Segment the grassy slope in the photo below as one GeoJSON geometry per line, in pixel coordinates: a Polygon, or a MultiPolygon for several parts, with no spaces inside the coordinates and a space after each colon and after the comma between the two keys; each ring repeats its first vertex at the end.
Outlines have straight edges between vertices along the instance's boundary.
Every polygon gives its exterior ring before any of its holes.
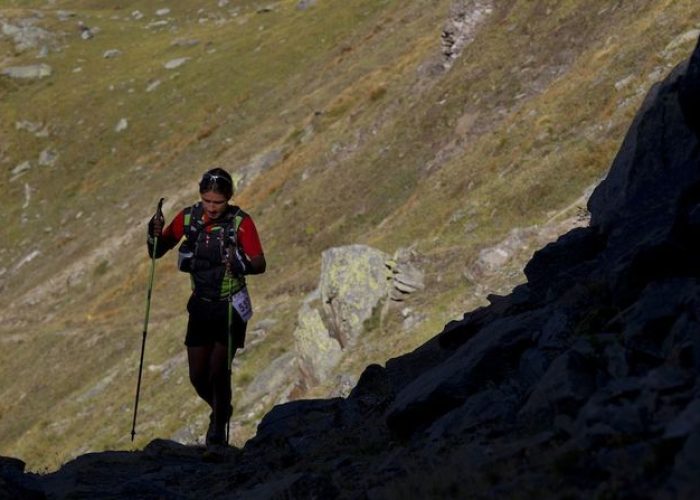
{"type": "MultiPolygon", "coordinates": [[[[653,82],[647,75],[665,73],[691,50],[688,43],[666,54],[667,43],[692,28],[699,7],[692,1],[582,2],[503,1],[449,73],[431,77],[422,69],[438,60],[440,32],[450,1],[394,1],[320,2],[308,11],[297,11],[294,0],[277,2],[272,12],[257,13],[256,2],[233,1],[223,10],[208,1],[169,1],[171,27],[146,28],[160,2],[120,2],[120,9],[103,10],[101,2],[77,0],[60,5],[80,16],[61,24],[48,9],[41,25],[64,33],[62,50],[46,57],[56,74],[33,84],[0,80],[0,149],[3,226],[0,329],[0,441],[3,453],[23,457],[33,468],[52,467],[85,450],[128,447],[148,262],[143,254],[142,228],[159,195],[167,196],[167,216],[194,198],[193,181],[209,165],[222,163],[239,170],[261,152],[280,151],[284,158],[245,187],[237,200],[257,218],[270,265],[267,275],[252,280],[258,319],[276,320],[265,342],[243,355],[234,376],[247,382],[272,359],[288,349],[299,302],[317,283],[320,253],[329,246],[363,241],[388,252],[414,243],[422,254],[430,290],[411,299],[410,305],[428,316],[418,332],[401,334],[399,313],[394,311],[343,364],[356,375],[364,366],[411,349],[438,331],[444,322],[479,303],[461,272],[480,248],[501,240],[510,228],[540,223],[571,202],[604,173],[643,94],[653,82]],[[35,167],[13,182],[9,171],[25,159],[35,160],[46,146],[61,152],[56,167],[35,167]],[[50,124],[50,138],[38,138],[14,127],[19,119],[50,124]],[[77,18],[102,29],[92,41],[81,41],[74,30],[77,18]],[[168,71],[162,64],[175,57],[192,57],[183,67],[168,71]],[[42,254],[15,273],[17,262],[34,249],[42,254]],[[197,39],[199,44],[189,47],[171,45],[176,39],[197,39]],[[118,133],[113,129],[122,116],[129,120],[128,130],[118,133]],[[104,50],[119,48],[123,56],[105,60],[104,50]],[[128,19],[135,8],[147,14],[142,21],[128,19]],[[212,16],[205,24],[198,21],[200,7],[212,16]],[[632,79],[618,91],[614,85],[630,75],[632,79]],[[144,89],[158,79],[162,83],[151,93],[144,89]],[[23,209],[28,184],[32,202],[23,209]],[[36,285],[53,276],[53,282],[41,289],[36,285]]],[[[207,414],[189,386],[181,346],[187,283],[168,258],[159,263],[136,445],[179,431],[185,423],[200,433],[207,414]]],[[[243,427],[235,437],[240,445],[259,416],[240,409],[243,427]]],[[[19,7],[47,9],[44,2],[16,2],[4,17],[27,14],[19,7]]],[[[33,51],[14,57],[12,64],[36,62],[33,51]]],[[[5,39],[0,47],[8,54],[12,48],[5,39]]]]}

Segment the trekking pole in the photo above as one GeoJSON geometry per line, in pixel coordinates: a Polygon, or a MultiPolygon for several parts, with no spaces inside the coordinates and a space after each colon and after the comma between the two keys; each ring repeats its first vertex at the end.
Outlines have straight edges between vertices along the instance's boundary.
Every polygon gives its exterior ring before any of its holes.
{"type": "MultiPolygon", "coordinates": [[[[131,434],[131,441],[134,441],[139,399],[142,375],[145,347],[150,310],[151,299],[154,277],[156,256],[158,240],[157,235],[154,238],[149,283],[147,293],[146,307],[143,331],[141,351],[139,368],[136,392],[133,418],[131,434]]],[[[165,198],[161,198],[157,206],[156,217],[162,216],[162,205],[165,198]]]]}
{"type": "Polygon", "coordinates": [[[232,342],[232,330],[231,332],[233,310],[231,289],[232,285],[232,278],[229,270],[229,275],[228,279],[229,285],[228,312],[227,327],[228,327],[227,334],[228,339],[227,346],[227,364],[229,379],[229,385],[231,393],[230,412],[227,419],[226,428],[226,444],[229,445],[230,431],[230,422],[233,411],[233,398],[232,375],[232,359],[233,355],[232,342]]]}

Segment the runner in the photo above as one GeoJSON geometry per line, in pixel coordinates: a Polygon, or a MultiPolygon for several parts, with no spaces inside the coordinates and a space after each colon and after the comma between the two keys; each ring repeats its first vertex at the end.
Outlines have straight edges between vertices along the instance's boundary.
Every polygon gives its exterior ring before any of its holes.
{"type": "Polygon", "coordinates": [[[205,173],[199,183],[201,201],[180,211],[166,228],[163,215],[155,214],[148,224],[148,251],[152,258],[155,237],[157,241],[155,258],[160,258],[185,238],[178,251],[178,268],[191,275],[192,293],[187,305],[189,317],[185,342],[187,348],[190,380],[197,393],[211,407],[210,422],[205,441],[208,450],[227,445],[227,425],[232,413],[230,373],[231,365],[236,349],[244,346],[247,321],[253,313],[246,287],[245,275],[264,273],[266,262],[254,222],[251,217],[237,206],[228,204],[234,193],[232,177],[219,167],[205,173]]]}

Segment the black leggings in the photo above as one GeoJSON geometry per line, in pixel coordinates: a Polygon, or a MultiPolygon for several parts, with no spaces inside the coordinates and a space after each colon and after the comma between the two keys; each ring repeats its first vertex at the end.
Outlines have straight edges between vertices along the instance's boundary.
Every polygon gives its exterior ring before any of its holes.
{"type": "MultiPolygon", "coordinates": [[[[202,300],[193,295],[190,299],[187,307],[190,314],[185,342],[187,348],[190,380],[197,393],[210,407],[212,411],[214,425],[218,432],[222,432],[228,419],[231,405],[231,390],[228,360],[228,302],[211,302],[202,300]]],[[[233,309],[231,327],[232,341],[232,360],[237,348],[243,346],[245,340],[246,324],[233,309]]]]}

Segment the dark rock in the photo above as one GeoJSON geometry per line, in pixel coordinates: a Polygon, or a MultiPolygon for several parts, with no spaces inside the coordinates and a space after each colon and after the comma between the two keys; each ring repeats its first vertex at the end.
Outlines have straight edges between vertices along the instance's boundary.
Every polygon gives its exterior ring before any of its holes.
{"type": "Polygon", "coordinates": [[[295,401],[276,406],[263,418],[258,427],[256,435],[245,448],[259,450],[268,446],[281,447],[286,455],[293,460],[303,456],[315,450],[319,446],[323,446],[321,437],[326,437],[342,428],[344,424],[342,409],[343,400],[339,398],[327,400],[303,400],[295,401]]]}
{"type": "MultiPolygon", "coordinates": [[[[517,306],[524,301],[516,302],[513,296],[501,296],[493,294],[488,294],[487,299],[491,305],[479,308],[464,315],[462,320],[454,321],[449,322],[438,336],[438,341],[441,347],[448,349],[455,349],[463,344],[477,333],[483,325],[500,317],[506,316],[511,313],[515,313],[522,312],[522,308],[517,306]]],[[[518,293],[517,298],[522,298],[527,292],[527,287],[522,286],[517,289],[518,293]]]]}
{"type": "Polygon", "coordinates": [[[700,171],[697,167],[698,161],[697,137],[685,124],[678,98],[678,88],[681,77],[687,86],[697,86],[696,63],[688,67],[688,73],[683,77],[684,65],[676,68],[663,84],[657,85],[650,91],[629,130],[605,180],[597,187],[589,200],[588,207],[592,215],[591,224],[608,237],[608,246],[616,247],[615,253],[624,253],[637,246],[641,240],[649,241],[650,232],[657,231],[655,238],[663,237],[663,230],[673,226],[676,206],[683,192],[690,186],[700,181],[700,171]]]}
{"type": "Polygon", "coordinates": [[[433,423],[427,432],[431,439],[443,439],[448,436],[463,436],[487,424],[507,420],[514,414],[517,408],[518,400],[513,393],[509,393],[501,389],[487,389],[471,396],[459,407],[455,409],[433,423]]]}
{"type": "Polygon", "coordinates": [[[572,331],[571,318],[561,310],[555,310],[545,318],[544,322],[536,334],[534,338],[539,348],[543,349],[564,350],[570,343],[570,339],[572,331]]]}
{"type": "Polygon", "coordinates": [[[596,378],[597,366],[588,358],[573,348],[554,360],[548,370],[541,378],[519,413],[520,420],[531,425],[551,425],[555,417],[563,414],[573,416],[588,398],[596,390],[596,378]]]}
{"type": "Polygon", "coordinates": [[[453,351],[442,349],[436,337],[421,346],[412,352],[399,357],[388,360],[386,364],[386,372],[394,392],[397,393],[409,384],[416,378],[432,368],[439,365],[452,355],[453,351]]]}
{"type": "Polygon", "coordinates": [[[0,456],[0,473],[13,473],[17,472],[22,473],[26,467],[26,463],[19,459],[11,457],[4,457],[0,456]]]}
{"type": "Polygon", "coordinates": [[[575,228],[559,238],[554,242],[535,252],[532,258],[524,268],[524,272],[531,286],[535,286],[543,284],[550,284],[557,279],[556,273],[569,270],[577,265],[596,257],[598,253],[605,245],[605,239],[590,228],[575,228]]]}
{"type": "Polygon", "coordinates": [[[629,366],[627,362],[627,353],[623,346],[618,342],[607,345],[604,349],[604,356],[606,360],[606,368],[609,375],[614,378],[622,378],[629,375],[629,366]]]}
{"type": "Polygon", "coordinates": [[[285,474],[280,478],[272,478],[268,481],[253,488],[239,493],[235,498],[293,498],[322,499],[337,498],[340,492],[328,476],[318,474],[302,473],[285,474]]]}
{"type": "Polygon", "coordinates": [[[521,354],[533,344],[532,335],[532,328],[539,318],[538,313],[527,313],[517,316],[504,318],[495,321],[456,351],[453,355],[440,365],[426,372],[400,391],[387,414],[387,426],[399,435],[407,435],[435,420],[463,403],[467,397],[485,384],[499,383],[510,373],[514,373],[518,367],[521,354]]]}
{"type": "Polygon", "coordinates": [[[515,381],[522,391],[530,388],[536,383],[541,380],[549,367],[552,359],[541,350],[534,348],[525,350],[520,359],[517,374],[514,375],[515,381]]]}
{"type": "Polygon", "coordinates": [[[18,499],[37,500],[46,498],[39,481],[33,475],[25,474],[24,473],[26,463],[16,458],[0,456],[0,498],[5,499],[18,499]]]}
{"type": "Polygon", "coordinates": [[[693,310],[697,301],[698,291],[698,283],[696,279],[678,278],[666,281],[653,283],[648,286],[633,306],[621,314],[617,321],[625,326],[622,331],[625,346],[630,352],[628,359],[631,369],[637,371],[656,366],[668,358],[673,348],[671,330],[675,323],[682,317],[684,312],[693,310]]]}
{"type": "Polygon", "coordinates": [[[677,392],[681,389],[690,387],[694,384],[694,379],[688,372],[677,367],[663,365],[649,372],[646,377],[644,383],[645,387],[659,393],[670,392],[677,392]]]}
{"type": "Polygon", "coordinates": [[[664,434],[664,438],[675,438],[687,436],[699,429],[700,429],[700,398],[694,398],[687,406],[677,417],[670,421],[666,427],[664,434]]]}
{"type": "Polygon", "coordinates": [[[375,408],[382,408],[391,401],[394,395],[393,388],[384,368],[376,364],[368,366],[361,375],[355,387],[348,396],[348,400],[353,401],[357,401],[364,406],[375,408]]]}
{"type": "Polygon", "coordinates": [[[441,347],[448,349],[454,349],[462,345],[474,336],[493,315],[488,307],[482,307],[470,313],[465,314],[462,320],[456,321],[452,321],[448,323],[438,337],[438,341],[441,347]]]}
{"type": "Polygon", "coordinates": [[[700,488],[700,474],[697,473],[700,468],[700,425],[695,430],[687,439],[682,449],[675,457],[673,469],[670,477],[669,484],[671,493],[670,498],[682,498],[684,499],[697,498],[700,488]]]}
{"type": "Polygon", "coordinates": [[[685,76],[680,80],[678,88],[678,98],[685,122],[690,129],[700,136],[700,40],[690,59],[685,70],[685,76]]]}

